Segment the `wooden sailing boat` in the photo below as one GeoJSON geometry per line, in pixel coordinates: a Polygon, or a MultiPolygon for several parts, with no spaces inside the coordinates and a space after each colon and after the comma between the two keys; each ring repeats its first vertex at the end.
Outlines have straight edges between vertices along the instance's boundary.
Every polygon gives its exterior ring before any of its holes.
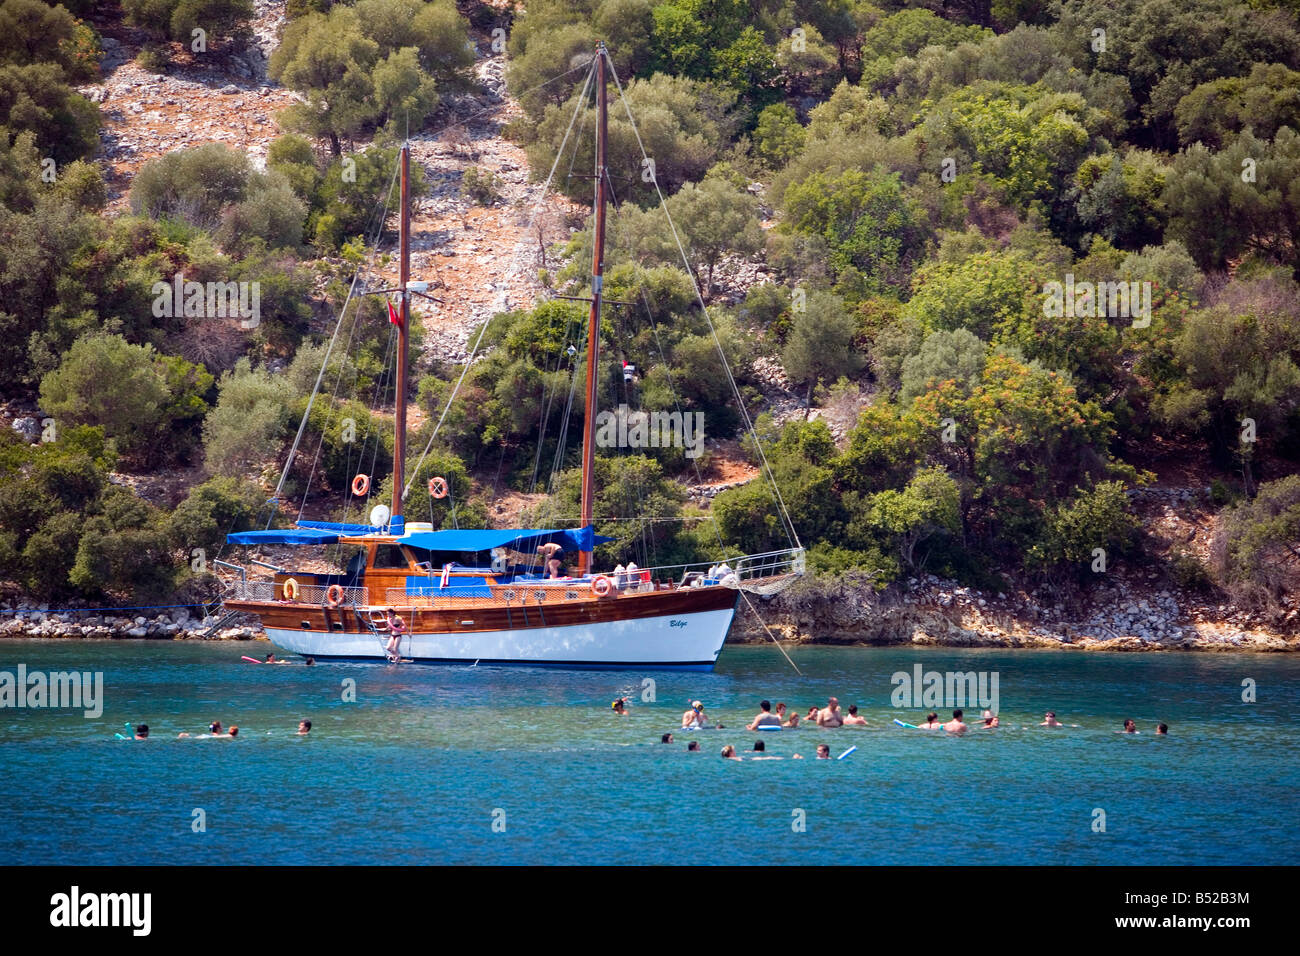
{"type": "MultiPolygon", "coordinates": [[[[743,591],[773,594],[803,572],[803,551],[796,546],[784,551],[734,557],[717,565],[676,566],[610,574],[593,573],[593,549],[600,540],[593,527],[597,389],[608,177],[606,165],[608,53],[599,43],[593,65],[597,105],[594,247],[586,361],[586,401],[582,464],[581,520],[579,529],[433,530],[431,525],[407,523],[404,516],[408,337],[411,295],[425,285],[409,282],[409,146],[401,147],[400,265],[393,501],[372,511],[370,526],[301,521],[293,529],[244,532],[227,536],[233,544],[350,545],[360,548],[344,573],[310,573],[276,567],[272,580],[251,580],[245,567],[218,562],[240,576],[229,584],[223,608],[228,612],[258,615],[270,639],[285,650],[319,659],[382,660],[587,667],[663,667],[711,669],[723,645],[743,591]],[[511,564],[508,555],[533,555],[539,550],[577,553],[573,576],[547,576],[545,565],[511,564]],[[391,608],[405,620],[406,630],[393,643],[386,611],[391,608]]],[[[441,490],[433,479],[429,492],[437,498],[441,490]]]]}

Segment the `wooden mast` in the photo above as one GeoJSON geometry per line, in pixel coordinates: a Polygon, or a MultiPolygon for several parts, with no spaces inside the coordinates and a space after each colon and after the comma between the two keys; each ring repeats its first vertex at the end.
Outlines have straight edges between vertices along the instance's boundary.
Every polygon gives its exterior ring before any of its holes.
{"type": "MultiPolygon", "coordinates": [[[[594,464],[600,319],[603,288],[603,263],[605,232],[607,112],[606,83],[606,50],[603,42],[598,42],[596,52],[597,133],[596,148],[596,190],[594,214],[594,243],[592,273],[592,295],[589,321],[586,370],[586,392],[582,471],[581,528],[592,525],[594,505],[594,464]]],[[[590,570],[591,552],[578,551],[577,571],[581,576],[590,570]]]]}
{"type": "Polygon", "coordinates": [[[406,408],[410,310],[408,285],[409,277],[409,245],[410,223],[409,194],[409,144],[404,142],[400,154],[400,176],[399,279],[400,306],[396,376],[394,461],[393,468],[393,501],[390,521],[403,515],[402,505],[405,480],[406,408]]]}

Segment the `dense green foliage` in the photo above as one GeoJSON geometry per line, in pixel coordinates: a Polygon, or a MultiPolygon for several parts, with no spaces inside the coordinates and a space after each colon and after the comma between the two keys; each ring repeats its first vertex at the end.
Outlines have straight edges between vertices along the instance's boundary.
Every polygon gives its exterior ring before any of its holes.
{"type": "MultiPolygon", "coordinates": [[[[1294,595],[1300,398],[1300,11],[1290,0],[960,0],[919,4],[879,0],[537,0],[505,10],[444,0],[294,0],[270,74],[303,98],[284,112],[262,172],[243,152],[213,143],[148,162],[131,183],[131,215],[103,216],[109,190],[97,166],[98,110],[72,87],[95,78],[98,43],[84,2],[0,1],[0,389],[56,421],[55,440],[26,445],[0,437],[0,574],[45,597],[128,598],[177,585],[193,548],[217,549],[226,528],[251,523],[274,485],[325,356],[316,319],[337,313],[386,205],[393,214],[394,141],[425,126],[471,83],[475,54],[507,28],[506,82],[523,110],[507,131],[526,149],[532,173],[578,203],[591,199],[594,107],[579,96],[596,41],[608,43],[620,85],[609,87],[610,210],[598,406],[705,416],[700,458],[674,448],[599,449],[597,529],[616,538],[597,558],[660,563],[789,545],[772,486],[753,480],[696,507],[685,495],[732,436],[772,478],[817,571],[867,570],[880,585],[933,571],[989,587],[1086,585],[1098,558],[1158,568],[1162,556],[1138,528],[1133,491],[1151,480],[1145,448],[1180,448],[1223,511],[1209,565],[1172,552],[1166,567],[1175,580],[1222,586],[1243,601],[1273,608],[1294,595]],[[258,282],[262,312],[256,328],[156,309],[157,282],[258,282]],[[190,465],[202,475],[171,515],[108,479],[109,470],[190,465]],[[783,426],[766,413],[778,378],[783,426]]],[[[493,316],[453,406],[443,410],[463,370],[417,358],[409,371],[420,414],[409,445],[432,452],[411,480],[408,513],[442,524],[484,522],[501,493],[541,494],[524,517],[543,524],[575,516],[586,305],[558,298],[493,316]],[[435,502],[423,490],[432,474],[449,479],[452,498],[435,502]]],[[[390,496],[391,424],[393,330],[379,296],[350,302],[345,342],[326,368],[283,490],[342,517],[390,496]],[[366,502],[345,491],[356,473],[378,477],[366,502]]],[[[247,0],[126,0],[124,15],[158,39],[185,41],[196,24],[220,40],[247,26],[247,0]]],[[[565,297],[589,295],[592,228],[570,218],[566,243],[546,249],[544,284],[565,297]]],[[[464,200],[501,207],[507,183],[482,159],[460,182],[464,200]]],[[[417,162],[413,193],[427,193],[417,162]]]]}

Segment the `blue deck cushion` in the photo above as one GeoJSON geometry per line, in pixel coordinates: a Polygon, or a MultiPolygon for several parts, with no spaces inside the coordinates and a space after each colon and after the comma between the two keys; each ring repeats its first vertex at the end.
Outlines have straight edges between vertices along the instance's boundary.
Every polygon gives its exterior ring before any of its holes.
{"type": "Polygon", "coordinates": [[[441,574],[431,576],[407,576],[405,583],[407,595],[430,596],[457,596],[490,597],[492,592],[485,577],[451,576],[448,588],[439,588],[441,574]]]}

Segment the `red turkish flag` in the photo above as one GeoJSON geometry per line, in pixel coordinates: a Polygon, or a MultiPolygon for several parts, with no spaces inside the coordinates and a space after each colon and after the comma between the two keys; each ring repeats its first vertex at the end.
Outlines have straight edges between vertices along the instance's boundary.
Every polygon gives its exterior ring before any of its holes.
{"type": "Polygon", "coordinates": [[[402,325],[401,317],[395,309],[390,301],[386,300],[391,324],[398,325],[399,329],[402,325]]]}

